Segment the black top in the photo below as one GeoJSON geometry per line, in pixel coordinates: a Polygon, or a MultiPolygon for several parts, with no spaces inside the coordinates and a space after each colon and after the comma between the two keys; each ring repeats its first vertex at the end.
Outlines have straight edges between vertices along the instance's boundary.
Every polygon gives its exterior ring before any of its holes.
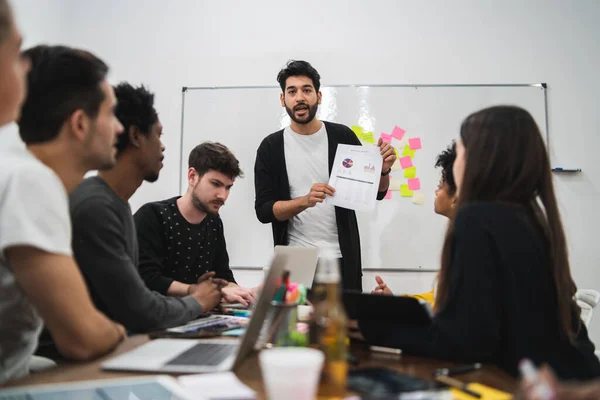
{"type": "MultiPolygon", "coordinates": [[[[291,200],[288,174],[285,158],[283,129],[266,137],[258,148],[254,170],[255,176],[255,209],[258,219],[263,223],[272,223],[274,245],[288,245],[288,221],[279,221],[274,217],[273,208],[274,202],[291,200]]],[[[362,291],[362,276],[360,238],[355,211],[335,206],[335,210],[338,232],[338,238],[343,261],[342,282],[345,289],[353,289],[362,291]]],[[[351,129],[343,125],[324,121],[328,138],[328,149],[329,173],[331,173],[338,144],[362,145],[351,129]]],[[[387,191],[377,193],[377,200],[383,199],[387,191]]],[[[291,171],[291,173],[303,173],[300,171],[291,171]]]]}
{"type": "Polygon", "coordinates": [[[514,376],[518,376],[518,363],[523,358],[530,358],[536,363],[548,363],[561,378],[589,379],[600,375],[600,364],[594,353],[594,346],[589,339],[584,324],[580,321],[578,307],[573,303],[575,314],[573,325],[582,325],[574,345],[560,334],[557,310],[557,296],[551,269],[549,245],[541,229],[528,212],[517,206],[480,203],[466,206],[457,214],[452,249],[452,263],[450,268],[448,301],[435,317],[430,328],[410,328],[401,326],[399,322],[377,323],[364,319],[359,322],[364,336],[371,344],[399,348],[408,353],[455,361],[493,363],[514,376]]]}
{"type": "Polygon", "coordinates": [[[138,254],[138,245],[135,227],[129,205],[125,202],[98,176],[83,181],[70,195],[70,207],[73,230],[73,252],[78,265],[85,279],[93,301],[97,308],[110,318],[124,325],[129,331],[141,333],[180,325],[198,317],[202,310],[198,302],[190,296],[183,298],[167,297],[148,289],[142,280],[137,270],[138,254]]]}
{"type": "Polygon", "coordinates": [[[163,201],[148,203],[143,206],[135,213],[134,217],[139,245],[139,272],[149,288],[165,295],[169,287],[174,280],[188,284],[194,284],[203,273],[210,271],[215,271],[217,277],[236,283],[229,267],[229,261],[224,234],[222,221],[218,215],[207,214],[203,221],[198,224],[191,224],[182,216],[177,206],[176,202],[179,197],[174,197],[163,201]]]}

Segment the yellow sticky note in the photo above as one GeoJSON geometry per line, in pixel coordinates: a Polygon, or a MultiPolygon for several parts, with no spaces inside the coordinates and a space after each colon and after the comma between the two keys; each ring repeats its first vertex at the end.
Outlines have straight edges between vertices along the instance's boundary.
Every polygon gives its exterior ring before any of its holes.
{"type": "Polygon", "coordinates": [[[404,169],[404,177],[409,179],[417,177],[416,176],[416,167],[412,166],[414,167],[411,167],[404,169]]]}
{"type": "Polygon", "coordinates": [[[396,147],[393,147],[395,154],[397,159],[400,158],[398,151],[396,147]]]}
{"type": "Polygon", "coordinates": [[[363,132],[363,128],[359,126],[352,126],[351,129],[359,138],[362,136],[363,132]]]}
{"type": "Polygon", "coordinates": [[[399,191],[401,190],[402,180],[398,178],[390,177],[390,181],[389,188],[388,190],[393,191],[399,191]]]}
{"type": "Polygon", "coordinates": [[[402,153],[402,156],[410,156],[408,157],[414,158],[414,156],[416,152],[416,150],[411,150],[410,146],[409,145],[405,145],[404,149],[402,153]]]}
{"type": "Polygon", "coordinates": [[[393,171],[398,171],[402,169],[401,165],[400,164],[399,159],[396,159],[396,160],[392,166],[391,169],[393,171]]]}
{"type": "MultiPolygon", "coordinates": [[[[468,383],[468,389],[481,394],[481,400],[509,400],[513,398],[511,394],[477,383],[468,383]]],[[[476,398],[469,395],[457,389],[453,388],[451,390],[453,400],[472,400],[476,398]]]]}
{"type": "Polygon", "coordinates": [[[373,132],[366,132],[362,134],[362,139],[365,143],[374,144],[375,144],[375,140],[374,137],[373,132]]]}
{"type": "Polygon", "coordinates": [[[412,197],[413,195],[413,191],[410,190],[408,186],[408,184],[401,184],[400,188],[401,196],[404,197],[412,197]]]}
{"type": "Polygon", "coordinates": [[[413,195],[412,202],[413,204],[418,205],[423,205],[425,201],[425,194],[422,192],[415,192],[413,195]]]}

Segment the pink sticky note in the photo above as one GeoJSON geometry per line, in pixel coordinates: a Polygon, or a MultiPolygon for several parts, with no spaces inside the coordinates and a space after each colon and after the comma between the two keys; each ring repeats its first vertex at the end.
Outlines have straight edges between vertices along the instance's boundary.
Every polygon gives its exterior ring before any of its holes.
{"type": "Polygon", "coordinates": [[[392,197],[392,192],[388,190],[388,191],[385,196],[384,199],[391,199],[392,197]]]}
{"type": "Polygon", "coordinates": [[[410,190],[416,191],[420,190],[420,179],[418,178],[410,178],[412,179],[408,179],[408,186],[410,190]]]}
{"type": "Polygon", "coordinates": [[[422,147],[420,138],[411,138],[410,137],[409,142],[410,149],[414,150],[421,149],[422,147]]]}
{"type": "Polygon", "coordinates": [[[391,134],[391,137],[395,138],[398,140],[402,140],[403,137],[405,133],[405,130],[402,129],[397,126],[395,126],[391,134]]]}
{"type": "Polygon", "coordinates": [[[413,166],[412,161],[413,160],[409,157],[410,156],[400,157],[399,161],[403,169],[408,168],[409,168],[413,166]]]}
{"type": "Polygon", "coordinates": [[[391,143],[391,139],[392,139],[391,135],[385,134],[386,133],[381,133],[380,139],[381,138],[383,142],[390,143],[391,143]]]}

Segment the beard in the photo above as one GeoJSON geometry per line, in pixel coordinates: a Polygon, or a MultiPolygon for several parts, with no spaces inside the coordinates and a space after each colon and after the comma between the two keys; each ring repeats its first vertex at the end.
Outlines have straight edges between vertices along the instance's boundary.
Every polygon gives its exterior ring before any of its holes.
{"type": "Polygon", "coordinates": [[[144,178],[145,181],[151,183],[155,182],[158,180],[160,172],[162,168],[162,164],[164,157],[165,156],[161,156],[160,161],[161,165],[158,168],[158,170],[154,171],[147,172],[145,177],[144,178]]]}
{"type": "Polygon", "coordinates": [[[192,204],[200,211],[214,216],[218,215],[218,210],[215,211],[215,210],[208,205],[212,203],[216,205],[221,205],[221,207],[224,203],[218,201],[206,202],[202,201],[195,193],[192,193],[191,200],[192,198],[192,204]]]}
{"type": "Polygon", "coordinates": [[[147,174],[144,179],[147,182],[152,183],[157,181],[159,177],[159,173],[155,172],[153,172],[148,174],[147,174]]]}
{"type": "Polygon", "coordinates": [[[309,123],[315,118],[318,108],[318,102],[313,105],[304,104],[296,105],[293,110],[286,105],[285,107],[286,111],[292,120],[297,123],[304,125],[309,123]],[[308,114],[303,118],[297,118],[294,113],[299,109],[306,108],[304,107],[308,108],[308,114]]]}

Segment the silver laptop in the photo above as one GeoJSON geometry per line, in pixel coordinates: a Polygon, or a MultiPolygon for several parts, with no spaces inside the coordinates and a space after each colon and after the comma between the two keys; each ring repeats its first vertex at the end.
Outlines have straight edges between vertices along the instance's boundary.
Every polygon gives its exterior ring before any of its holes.
{"type": "Polygon", "coordinates": [[[276,253],[272,260],[268,274],[265,278],[262,290],[241,342],[231,340],[195,339],[156,339],[133,350],[116,357],[102,364],[102,369],[179,373],[214,372],[225,371],[233,369],[249,355],[253,350],[260,333],[272,300],[275,295],[283,270],[287,268],[288,256],[276,253]]]}
{"type": "Polygon", "coordinates": [[[303,284],[306,288],[310,289],[312,287],[318,260],[318,248],[311,248],[288,246],[275,246],[275,254],[287,256],[288,260],[285,269],[290,271],[290,281],[303,284]]]}

